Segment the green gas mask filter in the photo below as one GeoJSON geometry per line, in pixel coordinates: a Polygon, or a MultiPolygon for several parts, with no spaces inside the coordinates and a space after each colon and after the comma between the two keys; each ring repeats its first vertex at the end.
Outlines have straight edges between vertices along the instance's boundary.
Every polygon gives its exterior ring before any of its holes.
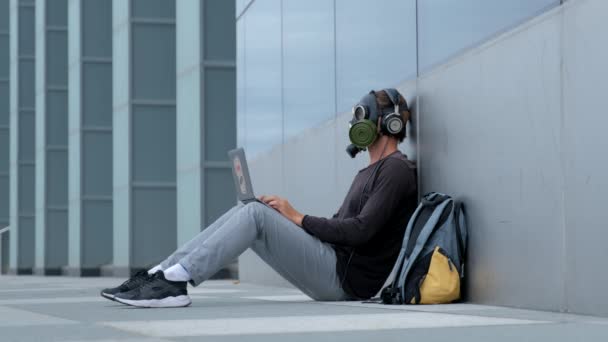
{"type": "Polygon", "coordinates": [[[390,89],[384,89],[393,104],[393,108],[388,109],[385,111],[380,110],[376,101],[376,93],[372,90],[359,101],[352,109],[353,117],[350,122],[349,137],[351,143],[346,150],[349,155],[353,158],[360,152],[366,150],[377,138],[378,134],[378,130],[377,126],[379,117],[383,117],[381,128],[380,130],[383,134],[395,136],[402,132],[405,126],[399,111],[398,93],[396,89],[390,89]]]}

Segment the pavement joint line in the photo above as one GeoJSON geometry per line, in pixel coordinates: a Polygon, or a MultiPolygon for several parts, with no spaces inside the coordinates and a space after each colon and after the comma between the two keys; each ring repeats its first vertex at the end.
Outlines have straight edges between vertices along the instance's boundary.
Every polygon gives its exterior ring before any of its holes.
{"type": "Polygon", "coordinates": [[[242,335],[329,332],[364,331],[379,331],[399,329],[433,328],[520,325],[545,324],[555,324],[549,321],[506,318],[499,318],[470,315],[454,315],[438,313],[416,312],[402,312],[400,313],[391,313],[324,315],[236,318],[208,319],[164,320],[152,321],[102,322],[98,324],[125,331],[158,338],[172,337],[215,336],[242,335]]]}

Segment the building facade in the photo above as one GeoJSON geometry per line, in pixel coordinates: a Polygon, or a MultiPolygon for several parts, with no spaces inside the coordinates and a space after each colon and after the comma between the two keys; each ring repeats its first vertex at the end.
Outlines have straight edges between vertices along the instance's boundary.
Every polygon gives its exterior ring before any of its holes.
{"type": "MultiPolygon", "coordinates": [[[[302,213],[328,217],[338,209],[356,172],[367,164],[368,158],[363,154],[352,160],[346,153],[351,106],[370,90],[396,86],[404,95],[414,112],[401,150],[418,163],[419,193],[438,191],[451,194],[466,205],[470,237],[467,270],[467,298],[470,302],[586,314],[608,315],[608,299],[603,288],[608,276],[599,270],[608,254],[603,242],[608,238],[603,196],[608,189],[604,174],[608,172],[604,149],[608,143],[603,127],[607,122],[602,98],[608,89],[608,50],[605,44],[607,3],[602,0],[533,1],[523,0],[442,0],[326,1],[257,0],[237,2],[238,144],[244,146],[249,158],[253,182],[257,194],[282,194],[302,213]]],[[[275,284],[287,284],[249,251],[239,259],[241,280],[275,284]]]]}
{"type": "Polygon", "coordinates": [[[159,262],[179,245],[192,237],[236,202],[226,152],[236,146],[236,63],[235,2],[220,0],[0,0],[0,228],[9,227],[1,236],[2,270],[18,274],[125,275],[159,262]]]}

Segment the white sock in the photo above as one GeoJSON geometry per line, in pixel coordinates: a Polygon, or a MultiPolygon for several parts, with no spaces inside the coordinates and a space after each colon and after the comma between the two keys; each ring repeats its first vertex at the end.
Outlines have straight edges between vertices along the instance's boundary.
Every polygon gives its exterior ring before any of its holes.
{"type": "Polygon", "coordinates": [[[166,279],[170,281],[182,281],[180,282],[192,280],[191,279],[190,275],[188,272],[183,266],[178,263],[170,267],[166,270],[163,271],[166,279]]]}
{"type": "Polygon", "coordinates": [[[152,275],[158,271],[160,270],[161,271],[163,270],[162,266],[160,264],[147,271],[148,273],[148,274],[152,275]]]}

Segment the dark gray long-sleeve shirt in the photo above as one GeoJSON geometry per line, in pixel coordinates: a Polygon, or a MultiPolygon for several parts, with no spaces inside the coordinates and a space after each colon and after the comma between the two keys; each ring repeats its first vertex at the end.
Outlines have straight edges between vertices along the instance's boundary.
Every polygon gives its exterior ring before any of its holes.
{"type": "Polygon", "coordinates": [[[336,251],[337,259],[337,272],[343,282],[342,286],[347,293],[358,298],[369,298],[377,293],[390,273],[399,252],[406,226],[417,205],[417,186],[415,165],[400,151],[396,151],[378,162],[379,166],[374,174],[377,164],[372,164],[360,170],[355,177],[340,209],[331,219],[305,215],[301,224],[305,230],[325,242],[331,243],[336,251]],[[366,183],[365,194],[362,190],[366,183]]]}

